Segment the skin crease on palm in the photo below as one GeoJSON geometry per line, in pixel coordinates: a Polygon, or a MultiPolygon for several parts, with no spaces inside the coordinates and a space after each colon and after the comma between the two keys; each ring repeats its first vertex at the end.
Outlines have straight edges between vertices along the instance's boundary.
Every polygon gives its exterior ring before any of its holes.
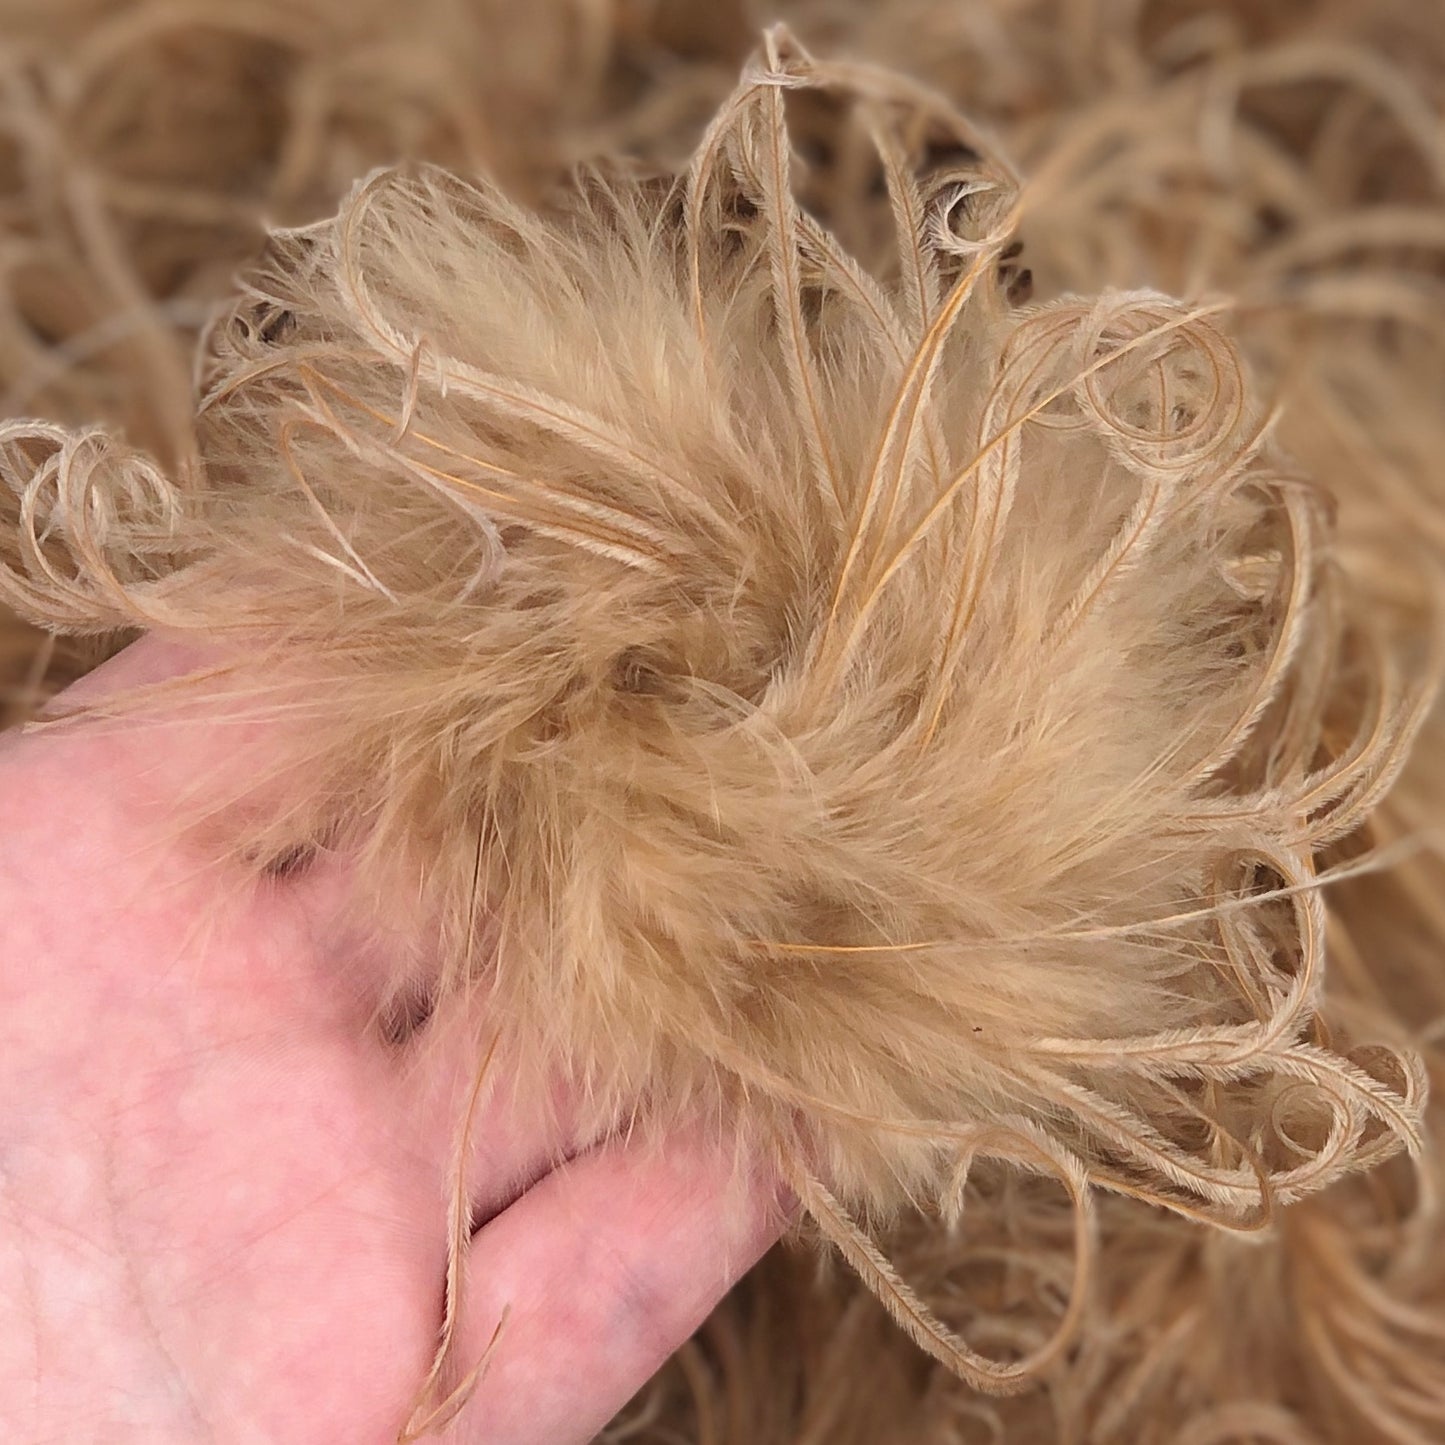
{"type": "MultiPolygon", "coordinates": [[[[258,879],[207,858],[173,826],[177,807],[232,748],[224,720],[193,711],[181,718],[48,727],[0,740],[0,1437],[21,1445],[200,1445],[391,1445],[409,1418],[436,1348],[442,1317],[455,1134],[476,1072],[477,1028],[398,1045],[371,1028],[384,948],[346,923],[344,867],[338,862],[288,877],[258,879]]],[[[568,1445],[589,1440],[775,1237],[781,1218],[773,1188],[739,1182],[735,1160],[693,1137],[660,1149],[606,1140],[548,1173],[558,1143],[504,1087],[488,1092],[474,1122],[467,1169],[474,1215],[486,1219],[467,1250],[453,1358],[475,1364],[507,1314],[474,1395],[441,1439],[478,1445],[568,1445]]],[[[78,685],[83,699],[185,671],[187,655],[150,638],[78,685]]]]}

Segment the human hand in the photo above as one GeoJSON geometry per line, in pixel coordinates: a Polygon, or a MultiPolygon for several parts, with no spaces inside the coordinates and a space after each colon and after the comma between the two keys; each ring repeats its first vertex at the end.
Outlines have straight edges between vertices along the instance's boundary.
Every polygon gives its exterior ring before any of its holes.
{"type": "MultiPolygon", "coordinates": [[[[207,857],[173,827],[176,808],[231,748],[224,718],[190,715],[164,723],[135,720],[0,738],[0,1424],[16,1445],[200,1445],[390,1445],[405,1429],[438,1343],[448,1252],[447,1201],[458,1119],[476,1070],[478,1033],[390,1042],[371,1027],[384,957],[347,923],[344,866],[333,860],[290,877],[257,879],[207,857]]],[[[487,1095],[476,1121],[468,1175],[472,1212],[486,1219],[467,1251],[453,1357],[466,1370],[487,1355],[486,1372],[444,1439],[490,1445],[565,1445],[590,1439],[775,1237],[781,1219],[770,1187],[737,1183],[731,1159],[698,1139],[653,1151],[605,1141],[549,1173],[559,1139],[505,1088],[487,1095]]],[[[79,685],[84,696],[177,671],[176,653],[148,639],[79,685]]]]}

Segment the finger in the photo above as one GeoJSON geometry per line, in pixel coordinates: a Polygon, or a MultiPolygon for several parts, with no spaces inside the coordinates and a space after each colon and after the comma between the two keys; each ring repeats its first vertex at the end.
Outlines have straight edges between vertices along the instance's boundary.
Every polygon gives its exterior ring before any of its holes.
{"type": "Polygon", "coordinates": [[[616,1113],[583,1108],[578,1091],[498,1043],[490,1002],[481,994],[476,999],[450,998],[407,1045],[397,1071],[396,1098],[399,1111],[425,1154],[436,1162],[442,1184],[440,1198],[460,1190],[472,1228],[479,1227],[508,1207],[541,1177],[596,1145],[615,1130],[616,1113]]]}
{"type": "MultiPolygon", "coordinates": [[[[156,785],[156,774],[178,775],[205,769],[204,729],[191,719],[166,738],[164,747],[129,720],[85,725],[50,722],[9,736],[0,749],[0,830],[9,838],[44,839],[45,858],[36,861],[58,879],[66,878],[74,895],[96,905],[105,899],[123,903],[126,895],[159,909],[162,893],[200,894],[195,881],[198,860],[173,848],[174,812],[165,788],[156,785]]],[[[127,650],[62,695],[61,709],[92,706],[112,696],[183,674],[195,664],[194,654],[148,640],[127,650]]]]}
{"type": "Polygon", "coordinates": [[[137,846],[173,842],[181,818],[193,843],[203,835],[205,821],[234,800],[268,786],[277,805],[285,796],[270,778],[266,760],[275,752],[275,730],[244,705],[251,688],[243,673],[220,656],[186,644],[146,636],[54,698],[42,717],[6,739],[0,761],[8,771],[23,769],[28,803],[43,799],[78,819],[97,814],[131,834],[137,846]]]}
{"type": "Polygon", "coordinates": [[[716,1144],[678,1140],[663,1147],[613,1141],[549,1174],[475,1236],[465,1264],[450,1388],[485,1358],[485,1368],[447,1438],[469,1445],[579,1445],[590,1440],[700,1324],[719,1299],[779,1236],[785,1221],[777,1188],[716,1144]]]}
{"type": "Polygon", "coordinates": [[[188,818],[196,832],[208,816],[242,808],[251,819],[276,820],[275,832],[284,835],[286,822],[318,789],[306,786],[298,740],[308,739],[318,705],[316,685],[294,667],[239,657],[217,648],[151,634],[134,643],[54,698],[41,716],[9,741],[12,751],[27,753],[32,764],[56,761],[102,774],[108,787],[141,817],[167,808],[188,818]]]}
{"type": "Polygon", "coordinates": [[[97,748],[95,737],[85,738],[55,725],[54,719],[65,712],[94,703],[117,691],[145,686],[150,682],[189,671],[190,661],[180,650],[148,642],[133,645],[51,700],[44,718],[10,730],[0,738],[0,758],[8,769],[21,765],[60,777],[67,768],[73,769],[96,753],[106,754],[107,747],[97,748]]]}
{"type": "Polygon", "coordinates": [[[201,671],[216,661],[195,644],[148,635],[132,643],[73,683],[52,701],[50,712],[64,712],[77,703],[86,704],[123,690],[156,684],[201,671]]]}
{"type": "Polygon", "coordinates": [[[228,707],[206,706],[199,696],[208,689],[222,697],[237,690],[223,657],[190,643],[148,635],[136,641],[53,697],[39,716],[10,736],[12,741],[27,751],[40,752],[94,743],[98,738],[123,748],[129,758],[177,778],[189,775],[192,756],[211,766],[224,761],[232,752],[234,739],[216,725],[224,720],[228,707]],[[81,728],[72,724],[83,716],[92,725],[81,728]]]}
{"type": "Polygon", "coordinates": [[[213,912],[222,897],[243,908],[266,935],[286,940],[297,971],[312,975],[330,1012],[359,1038],[374,1017],[391,981],[409,972],[421,974],[430,955],[416,911],[359,889],[351,859],[319,837],[314,818],[297,812],[317,790],[292,784],[278,769],[295,706],[304,715],[305,683],[269,677],[259,702],[254,667],[233,666],[221,652],[148,635],[57,696],[41,724],[7,740],[0,762],[11,782],[0,793],[0,811],[23,808],[32,817],[38,804],[85,832],[93,851],[109,860],[134,861],[148,888],[169,880],[168,896],[210,898],[213,912]],[[270,849],[238,848],[242,827],[277,840],[270,849]]]}

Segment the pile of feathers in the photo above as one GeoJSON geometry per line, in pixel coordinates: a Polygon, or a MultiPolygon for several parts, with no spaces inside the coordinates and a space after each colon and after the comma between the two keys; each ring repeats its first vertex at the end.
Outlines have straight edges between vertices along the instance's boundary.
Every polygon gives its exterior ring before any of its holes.
{"type": "Polygon", "coordinates": [[[606,1433],[634,1444],[1420,1445],[1445,1435],[1445,1119],[1428,1100],[1445,1061],[1445,461],[1445,19],[1415,0],[787,0],[776,15],[678,0],[421,0],[403,13],[385,0],[0,0],[0,705],[12,723],[141,631],[222,644],[257,677],[305,677],[308,714],[278,764],[310,780],[280,808],[227,815],[227,846],[256,866],[341,838],[384,898],[400,876],[418,880],[443,931],[431,1009],[488,989],[511,1058],[582,1085],[590,1127],[657,1131],[700,1116],[789,1181],[802,1221],[606,1433]]]}

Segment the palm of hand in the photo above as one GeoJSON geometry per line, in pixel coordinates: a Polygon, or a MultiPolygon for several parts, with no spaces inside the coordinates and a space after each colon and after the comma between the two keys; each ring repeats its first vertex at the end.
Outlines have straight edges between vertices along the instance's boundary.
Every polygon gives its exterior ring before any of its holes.
{"type": "MultiPolygon", "coordinates": [[[[30,1442],[224,1442],[386,1444],[404,1428],[437,1343],[447,1254],[445,1211],[461,1069],[423,1071],[366,1027],[367,1004],[325,882],[243,879],[201,864],[165,834],[167,783],[196,723],[179,733],[121,727],[7,740],[0,749],[0,1384],[10,1437],[30,1442]]],[[[481,1356],[504,1302],[516,1308],[484,1384],[449,1438],[482,1441],[584,1441],[687,1333],[773,1234],[772,1210],[727,1197],[721,1160],[682,1149],[674,1160],[629,1161],[622,1146],[608,1146],[547,1178],[477,1236],[459,1344],[463,1360],[481,1356]]],[[[553,1146],[494,1117],[472,1192],[495,1207],[553,1146]]]]}

